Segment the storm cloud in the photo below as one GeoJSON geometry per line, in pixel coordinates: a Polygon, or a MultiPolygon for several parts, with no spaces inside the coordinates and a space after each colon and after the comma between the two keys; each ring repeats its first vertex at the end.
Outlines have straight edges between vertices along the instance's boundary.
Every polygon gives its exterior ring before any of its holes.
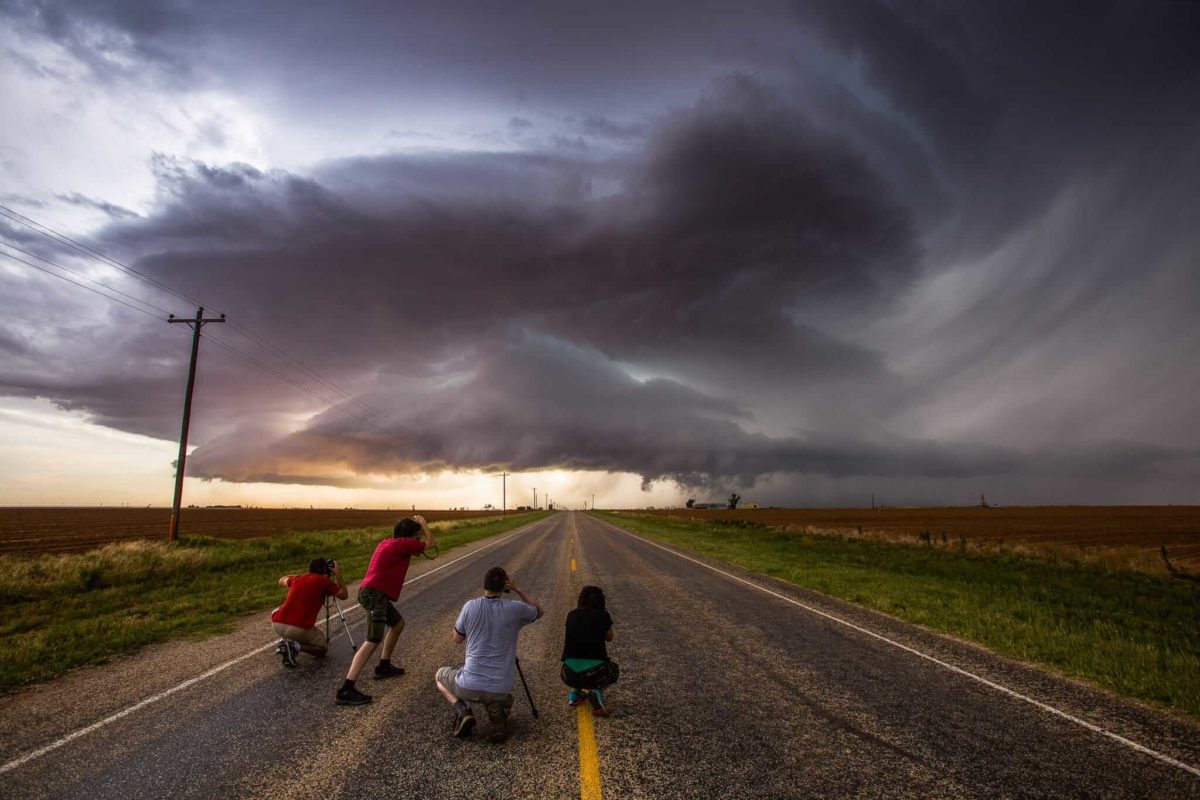
{"type": "MultiPolygon", "coordinates": [[[[1104,500],[1123,479],[1137,498],[1160,474],[1196,471],[1200,276],[1200,234],[1187,214],[1200,192],[1200,70],[1198,14],[1188,6],[978,4],[958,9],[885,3],[802,2],[792,6],[698,7],[692,32],[663,38],[619,10],[598,17],[589,35],[563,32],[550,16],[520,16],[486,35],[482,21],[375,10],[374,25],[428,41],[411,51],[385,53],[363,15],[332,21],[323,9],[290,10],[286,35],[264,46],[251,69],[236,44],[266,23],[266,10],[228,6],[144,13],[139,5],[91,5],[74,10],[19,2],[5,11],[29,40],[56,42],[106,91],[136,81],[143,92],[228,91],[233,67],[248,68],[247,97],[288,70],[315,77],[271,100],[282,119],[309,103],[321,130],[343,130],[346,116],[386,97],[383,75],[419,65],[444,92],[408,125],[380,110],[379,146],[314,152],[304,164],[216,160],[162,149],[149,157],[154,197],[140,208],[72,186],[12,187],[35,202],[82,206],[102,214],[89,243],[231,320],[207,329],[190,474],[208,479],[358,486],[386,477],[454,470],[602,470],[702,487],[760,487],[775,502],[803,502],[803,478],[891,485],[916,502],[940,497],[937,487],[974,476],[1018,494],[1046,480],[1074,499],[1104,500]],[[490,122],[477,123],[469,100],[487,89],[508,93],[490,122]],[[333,25],[324,48],[302,63],[298,49],[323,24],[333,25]],[[483,41],[474,52],[438,56],[434,42],[483,41]],[[220,345],[251,355],[277,375],[249,366],[220,345]],[[424,114],[464,120],[448,127],[423,125],[424,114]],[[152,76],[125,74],[128,63],[155,64],[152,76]],[[260,347],[264,336],[291,358],[260,347]]],[[[169,439],[177,432],[184,332],[92,301],[18,273],[0,323],[0,392],[47,399],[119,429],[169,439]],[[79,314],[70,325],[43,313],[62,294],[79,314]]],[[[5,240],[65,264],[88,262],[2,219],[5,240]]],[[[195,121],[195,147],[225,147],[231,141],[213,115],[195,121]]],[[[177,297],[155,297],[177,315],[195,313],[177,297]]],[[[679,12],[668,3],[645,12],[666,20],[679,12]]],[[[390,90],[419,105],[404,78],[390,90]]]]}

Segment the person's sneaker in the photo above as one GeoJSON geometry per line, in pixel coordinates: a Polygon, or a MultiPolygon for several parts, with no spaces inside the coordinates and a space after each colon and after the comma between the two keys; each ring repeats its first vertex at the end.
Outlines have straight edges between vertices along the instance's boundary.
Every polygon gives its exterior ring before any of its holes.
{"type": "Polygon", "coordinates": [[[336,704],[352,706],[363,705],[370,703],[372,698],[358,690],[354,687],[338,689],[336,696],[336,704]]]}
{"type": "Polygon", "coordinates": [[[297,659],[296,657],[299,652],[299,645],[295,642],[285,640],[277,652],[281,655],[283,666],[293,668],[297,666],[297,659]]]}
{"type": "Polygon", "coordinates": [[[373,675],[377,679],[381,679],[390,677],[403,675],[405,672],[404,668],[395,666],[389,662],[381,662],[376,665],[373,675]]]}
{"type": "Polygon", "coordinates": [[[457,738],[464,738],[470,735],[475,726],[476,720],[468,707],[465,711],[457,709],[453,724],[452,735],[457,738]]]}
{"type": "Polygon", "coordinates": [[[603,694],[599,689],[590,691],[589,698],[592,709],[593,716],[598,717],[604,717],[609,716],[609,712],[605,705],[603,694]]]}
{"type": "Polygon", "coordinates": [[[582,704],[586,698],[587,694],[578,690],[570,690],[568,697],[568,702],[571,707],[576,707],[582,704]]]}

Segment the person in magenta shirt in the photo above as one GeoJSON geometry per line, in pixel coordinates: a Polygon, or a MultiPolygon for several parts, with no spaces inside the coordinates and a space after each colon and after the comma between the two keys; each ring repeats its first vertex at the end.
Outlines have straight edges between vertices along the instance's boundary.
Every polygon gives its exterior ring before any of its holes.
{"type": "Polygon", "coordinates": [[[416,515],[396,522],[392,537],[378,544],[358,592],[358,601],[367,614],[366,640],[357,650],[342,685],[335,696],[337,705],[362,705],[370,702],[372,698],[355,688],[355,682],[379,643],[383,642],[380,659],[374,670],[374,678],[381,679],[404,674],[404,668],[391,664],[391,657],[405,624],[404,619],[394,604],[399,598],[412,557],[437,548],[436,541],[423,516],[416,515]]]}

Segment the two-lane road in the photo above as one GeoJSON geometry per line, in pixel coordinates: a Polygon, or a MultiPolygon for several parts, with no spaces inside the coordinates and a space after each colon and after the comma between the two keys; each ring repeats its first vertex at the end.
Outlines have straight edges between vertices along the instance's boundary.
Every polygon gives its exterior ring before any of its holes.
{"type": "MultiPolygon", "coordinates": [[[[0,774],[1,797],[364,797],[571,798],[599,790],[608,797],[1200,797],[1200,727],[991,656],[980,650],[785,584],[657,546],[583,514],[560,513],[462,556],[457,552],[414,570],[399,605],[409,622],[396,657],[409,674],[382,682],[360,681],[376,702],[360,709],[333,706],[333,692],[351,654],[344,637],[336,639],[330,657],[287,672],[271,653],[259,653],[0,774]],[[449,711],[431,684],[437,666],[461,663],[462,649],[449,640],[450,627],[463,601],[478,593],[483,573],[494,564],[505,565],[547,607],[547,617],[524,630],[518,652],[541,716],[534,720],[518,682],[513,737],[502,745],[449,737],[449,711]],[[594,723],[597,773],[581,772],[580,722],[557,675],[563,618],[586,582],[604,586],[616,627],[611,653],[622,665],[622,681],[609,692],[613,715],[594,723]]],[[[26,741],[0,758],[8,763],[48,742],[26,741]]],[[[19,725],[19,701],[3,707],[5,726],[19,725]]],[[[361,611],[350,614],[356,639],[361,636],[361,611]]]]}

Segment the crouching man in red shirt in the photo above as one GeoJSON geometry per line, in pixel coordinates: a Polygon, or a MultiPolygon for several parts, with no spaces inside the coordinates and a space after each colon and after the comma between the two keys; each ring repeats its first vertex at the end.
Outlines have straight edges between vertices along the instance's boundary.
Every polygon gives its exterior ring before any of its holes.
{"type": "Polygon", "coordinates": [[[312,559],[308,573],[281,577],[278,583],[289,590],[285,602],[272,613],[271,620],[274,629],[283,640],[277,649],[285,667],[295,667],[297,654],[302,651],[318,657],[326,655],[327,641],[325,633],[316,626],[317,616],[329,596],[347,599],[348,591],[336,561],[328,562],[323,558],[312,559]]]}

